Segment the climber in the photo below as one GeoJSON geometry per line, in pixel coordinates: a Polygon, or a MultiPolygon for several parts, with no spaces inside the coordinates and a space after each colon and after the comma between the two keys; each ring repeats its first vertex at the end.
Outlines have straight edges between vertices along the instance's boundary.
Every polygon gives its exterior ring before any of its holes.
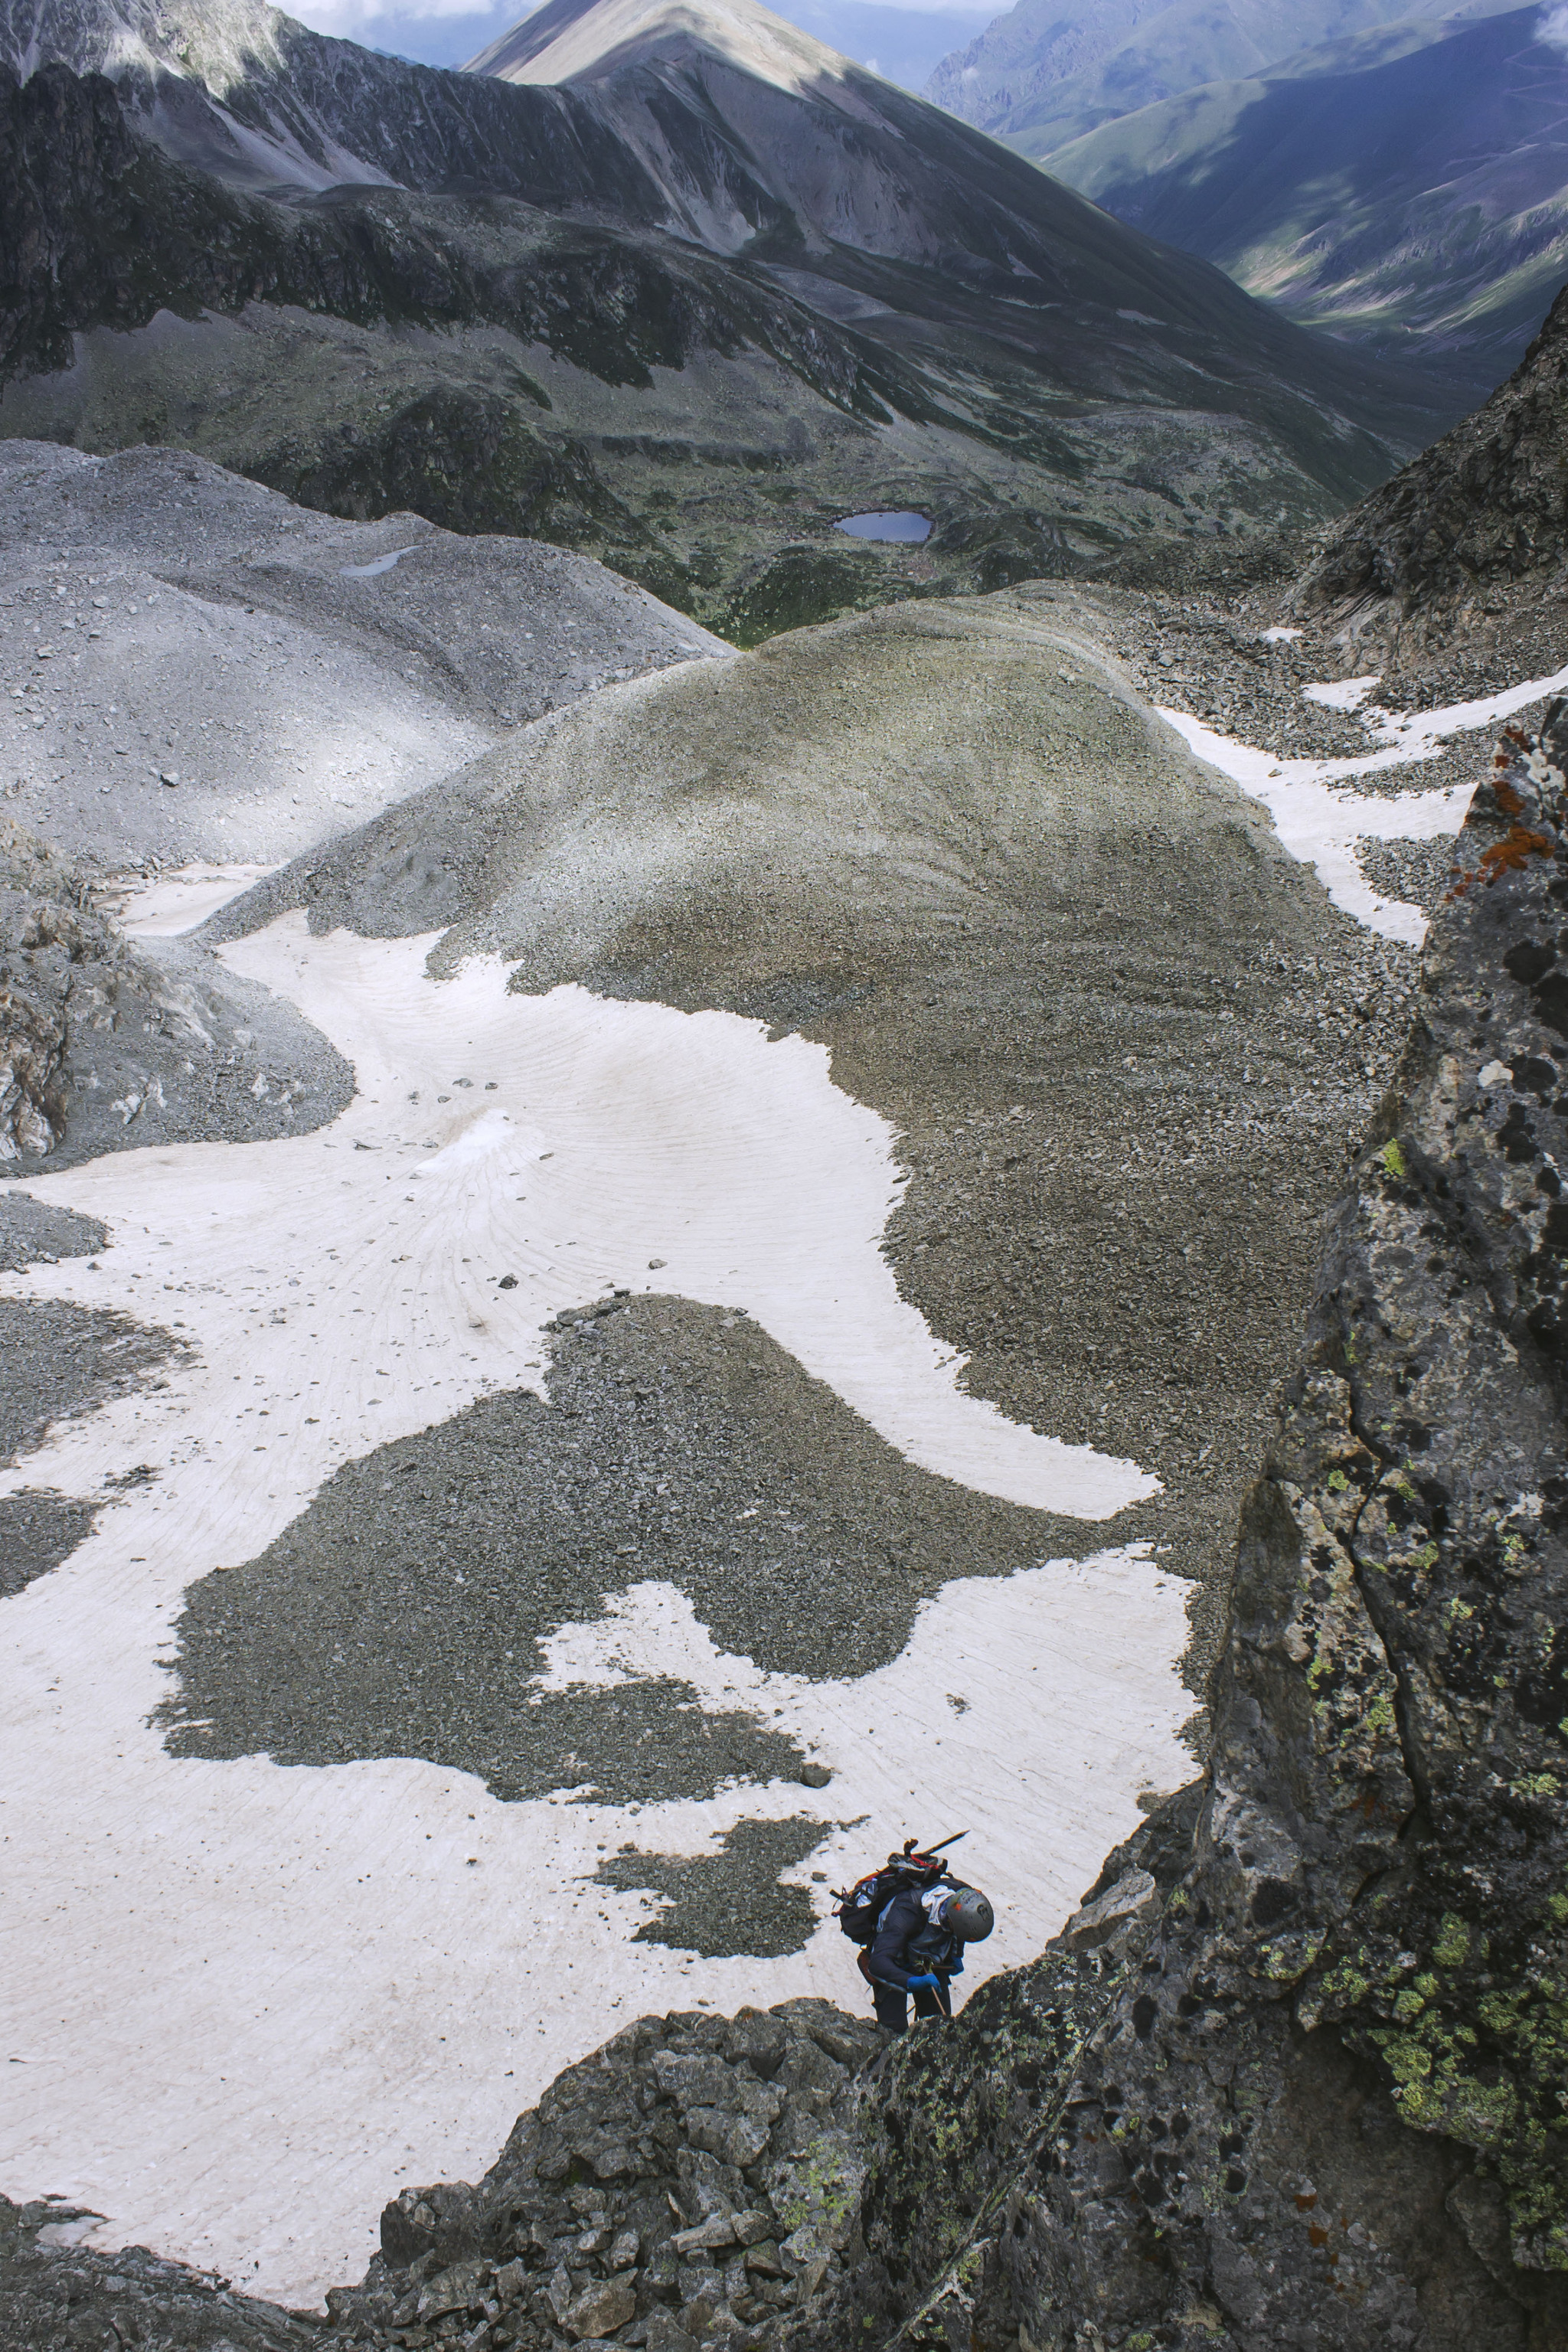
{"type": "Polygon", "coordinates": [[[900,1852],[889,1854],[885,1864],[835,1894],[835,1912],[844,1934],[860,1948],[857,1964],[872,1990],[879,2024],[896,2034],[906,2031],[908,1994],[914,1993],[917,2017],[952,2016],[949,1979],[963,1970],[962,1946],[989,1937],[995,1921],[991,1905],[981,1892],[955,1879],[943,1858],[944,1850],[966,1835],[962,1832],[921,1851],[909,1839],[900,1852]]]}

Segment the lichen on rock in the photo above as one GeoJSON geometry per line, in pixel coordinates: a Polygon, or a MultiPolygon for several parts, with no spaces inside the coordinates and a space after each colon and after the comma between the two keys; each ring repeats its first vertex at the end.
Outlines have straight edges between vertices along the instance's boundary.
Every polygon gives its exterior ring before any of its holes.
{"type": "Polygon", "coordinates": [[[1563,746],[1511,736],[1459,844],[1459,878],[1432,932],[1417,1024],[1400,1084],[1356,1171],[1273,1452],[1242,1513],[1229,1638],[1214,1682],[1214,1746],[1189,1843],[1173,1870],[1166,1831],[1157,1919],[1131,1918],[1089,1986],[1065,1937],[1029,1969],[986,1986],[948,2034],[917,2038],[887,2064],[861,2209],[860,2260],[818,2345],[1078,2345],[1536,2347],[1568,2341],[1568,1596],[1560,1307],[1568,1262],[1565,1039],[1555,992],[1568,891],[1557,832],[1563,746]],[[1020,2074],[1009,2046],[1028,1994],[1051,2025],[1020,2074]]]}

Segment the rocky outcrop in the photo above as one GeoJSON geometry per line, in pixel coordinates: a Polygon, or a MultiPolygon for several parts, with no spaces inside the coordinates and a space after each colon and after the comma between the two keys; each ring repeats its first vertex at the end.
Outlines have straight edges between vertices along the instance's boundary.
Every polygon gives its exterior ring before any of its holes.
{"type": "Polygon", "coordinates": [[[1493,790],[1464,835],[1455,896],[1434,928],[1407,1074],[1342,1215],[1310,1340],[1272,1456],[1243,1511],[1230,1637],[1215,1681],[1213,1759],[1190,1843],[1173,1868],[1168,1820],[1116,1860],[1167,1883],[1152,1920],[1131,1906],[1103,1950],[1104,1988],[1088,2008],[1070,1937],[1022,1976],[989,1986],[946,2037],[915,2036],[885,2069],[859,2220],[863,2260],[816,2344],[842,2343],[869,2312],[879,2341],[916,2347],[961,2341],[1067,2346],[1540,2347],[1568,2343],[1568,2168],[1563,2162],[1567,1686],[1563,1397],[1568,1022],[1557,951],[1568,892],[1561,858],[1562,746],[1505,740],[1493,790]]]}
{"type": "Polygon", "coordinates": [[[102,2254],[76,2242],[92,2225],[92,2216],[63,2199],[16,2205],[0,2196],[0,2341],[8,2352],[119,2352],[128,2344],[184,2352],[309,2352],[321,2343],[319,2323],[233,2291],[228,2281],[163,2261],[140,2247],[102,2254]]]}
{"type": "Polygon", "coordinates": [[[641,2021],[558,2079],[516,2126],[494,2168],[479,2186],[405,2189],[382,2215],[382,2252],[361,2288],[328,2296],[338,2330],[351,2338],[417,2347],[447,2339],[550,2352],[563,2340],[645,2344],[655,2352],[689,2352],[700,2340],[725,2341],[735,2352],[773,2342],[839,2274],[864,2164],[856,2125],[855,2076],[880,2046],[877,2029],[820,2000],[799,2000],[724,2019],[688,2011],[641,2021]]]}
{"type": "Polygon", "coordinates": [[[353,1095],[350,1066],[294,1010],[255,983],[225,972],[209,953],[169,941],[145,951],[130,944],[97,906],[87,878],[13,821],[0,818],[0,1178],[68,1165],[107,1150],[208,1137],[256,1138],[303,1132],[336,1116],[353,1095]]]}
{"type": "Polygon", "coordinates": [[[1474,622],[1509,592],[1555,593],[1568,552],[1568,492],[1563,467],[1568,431],[1568,293],[1563,289],[1521,363],[1489,401],[1355,508],[1305,572],[1295,599],[1303,611],[1342,619],[1359,630],[1415,624],[1418,634],[1446,636],[1474,622]]]}
{"type": "Polygon", "coordinates": [[[135,2251],[110,2255],[72,2242],[91,2221],[70,2205],[0,2206],[0,2344],[39,2352],[97,2351],[127,2342],[280,2352],[314,2345],[515,2347],[532,2352],[613,2341],[668,2352],[693,2352],[700,2340],[744,2352],[778,2342],[840,2277],[863,2168],[855,2082],[882,2042],[876,2028],[823,2001],[804,1999],[725,2019],[690,2011],[642,2020],[556,2080],[514,2128],[496,2165],[480,2183],[405,2189],[381,2216],[381,2250],[362,2285],[329,2293],[327,2325],[230,2292],[228,2284],[135,2251]]]}

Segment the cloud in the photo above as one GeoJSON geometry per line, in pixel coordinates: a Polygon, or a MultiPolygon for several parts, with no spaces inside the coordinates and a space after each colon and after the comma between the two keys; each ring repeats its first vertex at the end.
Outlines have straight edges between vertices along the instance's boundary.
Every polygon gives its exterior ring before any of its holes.
{"type": "MultiPolygon", "coordinates": [[[[475,5],[475,0],[410,0],[410,4],[388,8],[385,0],[294,0],[289,12],[313,30],[331,36],[363,40],[401,52],[404,45],[399,37],[424,24],[463,18],[499,31],[533,11],[525,8],[475,5]]],[[[482,45],[482,36],[465,46],[465,54],[482,45]]]]}
{"type": "MultiPolygon", "coordinates": [[[[288,0],[289,13],[320,33],[359,40],[426,63],[447,65],[460,64],[513,24],[534,13],[534,6],[510,0],[288,0]],[[420,29],[461,25],[463,32],[420,29]]],[[[859,0],[859,5],[888,20],[888,35],[896,44],[902,34],[928,42],[931,17],[948,17],[952,44],[969,38],[972,24],[996,15],[995,0],[859,0]]],[[[786,0],[777,12],[816,37],[842,47],[845,35],[835,30],[834,12],[816,0],[786,0]]],[[[875,42],[879,56],[900,65],[880,40],[875,42]]],[[[929,67],[921,64],[921,79],[929,67]]]]}
{"type": "Polygon", "coordinates": [[[1537,29],[1537,38],[1544,44],[1557,47],[1568,54],[1568,6],[1563,0],[1557,0],[1557,5],[1543,9],[1537,29]]]}

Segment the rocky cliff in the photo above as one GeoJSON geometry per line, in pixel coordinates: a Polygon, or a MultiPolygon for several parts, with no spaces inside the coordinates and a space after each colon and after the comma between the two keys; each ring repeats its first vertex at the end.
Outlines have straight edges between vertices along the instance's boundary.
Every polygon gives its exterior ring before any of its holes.
{"type": "Polygon", "coordinates": [[[1483,405],[1358,505],[1331,537],[1303,577],[1297,599],[1305,611],[1332,614],[1358,631],[1440,642],[1497,613],[1503,600],[1539,599],[1560,593],[1568,541],[1568,492],[1565,488],[1565,387],[1568,383],[1568,289],[1562,290],[1519,367],[1483,405]]]}
{"type": "Polygon", "coordinates": [[[1504,739],[1492,792],[1462,836],[1455,896],[1435,924],[1406,1072],[1345,1206],[1277,1444],[1242,1513],[1230,1635],[1214,1686],[1215,1750],[1188,1836],[1178,1806],[1111,1862],[1101,1921],[1104,1980],[1087,2003],[1073,1930],[1030,1969],[986,1987],[949,2036],[916,2036],[882,2065],[858,2220],[860,2263],[813,2343],[883,2342],[1134,2346],[1542,2347],[1568,2342],[1568,2208],[1563,2161],[1565,1935],[1563,1629],[1568,1609],[1560,1293],[1568,1265],[1563,1112],[1562,737],[1504,739]]]}
{"type": "MultiPolygon", "coordinates": [[[[873,2030],[816,2002],[738,2016],[645,2019],[552,2086],[480,2187],[405,2191],[383,2217],[383,2252],[362,2288],[333,2294],[330,2334],[343,2342],[539,2347],[575,2342],[830,2352],[856,2346],[1067,2352],[1069,2347],[1549,2352],[1568,2344],[1568,1841],[1563,1801],[1568,1728],[1568,1486],[1562,1470],[1568,1256],[1568,982],[1563,816],[1568,731],[1555,709],[1542,736],[1506,735],[1433,933],[1405,1074],[1356,1171],[1274,1449],[1242,1512],[1230,1632],[1215,1679],[1210,1769],[1110,1858],[1082,1909],[1033,1965],[986,1983],[952,2024],[879,2052],[873,2030]]],[[[187,2313],[193,2342],[297,2343],[296,2322],[182,2273],[69,2248],[69,2218],[14,2214],[6,2293],[30,2347],[104,2342],[114,2294],[187,2313]]]]}

